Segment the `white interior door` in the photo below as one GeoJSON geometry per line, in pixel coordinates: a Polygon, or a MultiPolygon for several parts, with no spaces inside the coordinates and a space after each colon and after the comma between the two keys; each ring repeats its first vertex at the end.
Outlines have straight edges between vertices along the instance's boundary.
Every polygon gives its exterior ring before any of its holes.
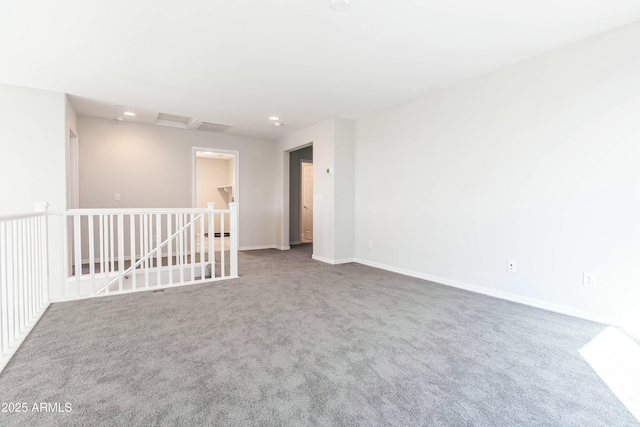
{"type": "Polygon", "coordinates": [[[313,241],[313,163],[303,162],[301,164],[302,171],[301,175],[302,179],[302,227],[302,241],[306,243],[313,241]]]}

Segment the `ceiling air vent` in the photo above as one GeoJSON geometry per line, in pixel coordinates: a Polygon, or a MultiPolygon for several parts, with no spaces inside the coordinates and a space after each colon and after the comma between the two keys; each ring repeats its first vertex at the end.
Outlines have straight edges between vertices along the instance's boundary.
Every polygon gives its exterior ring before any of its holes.
{"type": "Polygon", "coordinates": [[[166,126],[181,128],[188,128],[189,124],[193,119],[189,117],[182,116],[164,113],[159,113],[155,124],[166,126]]]}
{"type": "Polygon", "coordinates": [[[201,122],[196,128],[196,130],[200,130],[216,132],[224,132],[230,128],[232,126],[228,125],[221,124],[206,122],[201,122]]]}

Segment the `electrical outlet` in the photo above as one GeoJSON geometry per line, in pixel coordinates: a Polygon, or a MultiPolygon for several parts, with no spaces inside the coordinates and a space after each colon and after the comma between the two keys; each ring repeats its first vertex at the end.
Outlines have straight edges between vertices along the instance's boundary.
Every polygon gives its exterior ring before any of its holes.
{"type": "Polygon", "coordinates": [[[516,263],[517,262],[509,260],[507,266],[507,271],[510,273],[515,273],[517,272],[517,268],[516,263]]]}
{"type": "Polygon", "coordinates": [[[596,273],[588,273],[586,271],[583,275],[583,285],[584,287],[595,288],[597,287],[597,277],[596,273]]]}
{"type": "Polygon", "coordinates": [[[114,197],[114,201],[119,201],[121,200],[121,196],[120,193],[115,193],[114,197]]]}
{"type": "Polygon", "coordinates": [[[371,249],[373,249],[373,241],[371,240],[369,240],[368,244],[368,248],[371,249]]]}

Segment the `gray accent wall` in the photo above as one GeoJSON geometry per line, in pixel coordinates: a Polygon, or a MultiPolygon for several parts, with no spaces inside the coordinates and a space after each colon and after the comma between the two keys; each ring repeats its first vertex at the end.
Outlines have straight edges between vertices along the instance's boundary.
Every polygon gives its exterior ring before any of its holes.
{"type": "Polygon", "coordinates": [[[313,145],[305,148],[290,152],[290,181],[289,228],[290,226],[289,236],[290,244],[296,244],[301,242],[301,172],[300,159],[313,160],[313,145]]]}
{"type": "Polygon", "coordinates": [[[80,167],[80,208],[178,208],[192,206],[192,171],[193,147],[239,151],[235,166],[240,169],[235,202],[239,202],[240,249],[273,247],[276,218],[271,210],[264,207],[273,205],[275,184],[275,171],[268,159],[272,158],[276,144],[271,141],[214,132],[194,131],[168,127],[79,116],[78,120],[80,167]],[[114,192],[121,193],[121,199],[118,203],[114,199],[114,192]]]}

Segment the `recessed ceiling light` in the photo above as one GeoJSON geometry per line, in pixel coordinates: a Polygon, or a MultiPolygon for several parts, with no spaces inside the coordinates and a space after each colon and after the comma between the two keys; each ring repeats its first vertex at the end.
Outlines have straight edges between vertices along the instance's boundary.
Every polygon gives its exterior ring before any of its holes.
{"type": "Polygon", "coordinates": [[[204,152],[203,153],[203,154],[208,155],[212,155],[215,153],[208,151],[204,152]]]}
{"type": "Polygon", "coordinates": [[[268,118],[272,121],[278,121],[279,119],[279,117],[277,116],[272,116],[268,118]]]}
{"type": "Polygon", "coordinates": [[[128,111],[126,111],[125,110],[124,115],[131,116],[136,116],[136,113],[128,111]]]}
{"type": "Polygon", "coordinates": [[[331,0],[331,1],[330,5],[333,10],[338,11],[343,11],[349,8],[350,4],[350,0],[331,0]]]}
{"type": "Polygon", "coordinates": [[[225,157],[225,155],[223,154],[217,154],[218,157],[225,157]]]}
{"type": "Polygon", "coordinates": [[[118,121],[122,121],[125,119],[122,117],[116,117],[115,119],[118,121]]]}
{"type": "Polygon", "coordinates": [[[284,126],[283,125],[283,124],[279,122],[275,122],[272,124],[276,127],[284,126]]]}

